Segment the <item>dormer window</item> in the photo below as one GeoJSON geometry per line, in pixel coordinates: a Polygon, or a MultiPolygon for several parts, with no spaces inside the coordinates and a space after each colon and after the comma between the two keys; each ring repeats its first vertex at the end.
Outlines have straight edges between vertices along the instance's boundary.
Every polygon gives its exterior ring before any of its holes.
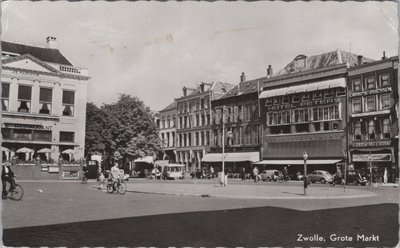
{"type": "Polygon", "coordinates": [[[304,55],[299,55],[294,59],[295,63],[295,68],[297,69],[301,69],[306,67],[306,56],[304,55]]]}

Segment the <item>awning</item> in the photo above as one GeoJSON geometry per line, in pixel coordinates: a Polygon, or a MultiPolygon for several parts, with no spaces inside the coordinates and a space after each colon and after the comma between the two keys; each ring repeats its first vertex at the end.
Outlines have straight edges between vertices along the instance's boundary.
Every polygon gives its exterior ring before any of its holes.
{"type": "MultiPolygon", "coordinates": [[[[224,153],[224,161],[227,162],[239,162],[248,161],[255,162],[259,161],[259,152],[239,152],[237,153],[224,153]]],[[[221,153],[209,153],[211,154],[207,154],[202,158],[202,162],[222,162],[223,154],[221,153]]]]}
{"type": "Polygon", "coordinates": [[[335,79],[323,81],[322,82],[310,83],[299,85],[287,87],[271,90],[266,90],[261,93],[259,97],[260,98],[265,98],[283,95],[292,94],[297,93],[308,92],[325,89],[341,87],[344,88],[346,87],[346,83],[344,78],[338,78],[340,79],[335,79]]]}
{"type": "MultiPolygon", "coordinates": [[[[253,164],[258,164],[277,165],[302,165],[304,164],[304,160],[263,160],[253,164]]],[[[339,160],[335,159],[337,160],[307,160],[307,165],[314,165],[319,164],[317,165],[326,164],[334,164],[339,162],[343,160],[339,160]]]]}
{"type": "Polygon", "coordinates": [[[143,162],[151,164],[153,163],[153,157],[151,156],[146,156],[148,157],[140,158],[139,158],[133,161],[134,162],[143,162]]]}

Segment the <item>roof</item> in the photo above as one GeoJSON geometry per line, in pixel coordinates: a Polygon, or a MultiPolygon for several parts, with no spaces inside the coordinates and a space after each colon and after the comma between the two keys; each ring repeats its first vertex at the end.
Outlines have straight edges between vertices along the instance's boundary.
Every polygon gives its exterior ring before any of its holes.
{"type": "MultiPolygon", "coordinates": [[[[352,53],[344,51],[338,49],[338,50],[320,54],[307,57],[308,56],[302,55],[298,56],[277,73],[274,77],[279,76],[286,75],[298,72],[305,71],[313,69],[317,69],[346,63],[351,67],[357,65],[359,55],[352,53]],[[296,60],[301,59],[306,58],[306,63],[305,67],[296,68],[296,60]]],[[[363,56],[362,63],[368,63],[374,61],[374,60],[364,57],[363,56]]]]}
{"type": "Polygon", "coordinates": [[[261,83],[263,79],[265,79],[268,77],[262,77],[264,78],[260,78],[252,80],[241,82],[237,85],[232,88],[218,99],[223,99],[235,96],[240,95],[248,94],[258,92],[259,83],[261,83]]]}
{"type": "Polygon", "coordinates": [[[175,109],[177,104],[176,103],[175,101],[173,102],[163,109],[158,112],[163,112],[175,109]]]}
{"type": "Polygon", "coordinates": [[[34,57],[38,58],[40,60],[47,62],[73,66],[73,65],[58,49],[54,49],[38,47],[20,44],[5,41],[1,41],[1,45],[2,51],[22,55],[29,54],[34,57]]]}
{"type": "Polygon", "coordinates": [[[230,89],[234,87],[234,85],[229,83],[221,82],[216,81],[218,82],[214,82],[211,84],[205,84],[204,86],[209,88],[205,88],[203,92],[201,92],[201,88],[200,85],[195,88],[196,89],[187,88],[188,90],[192,90],[187,96],[183,96],[176,99],[182,99],[189,98],[195,96],[199,94],[202,94],[211,90],[214,93],[218,95],[222,95],[229,91],[230,89]]]}

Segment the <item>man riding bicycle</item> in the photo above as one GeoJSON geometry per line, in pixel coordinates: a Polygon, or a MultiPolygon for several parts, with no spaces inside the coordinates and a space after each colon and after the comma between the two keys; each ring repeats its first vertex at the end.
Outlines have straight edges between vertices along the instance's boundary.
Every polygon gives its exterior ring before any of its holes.
{"type": "Polygon", "coordinates": [[[15,185],[14,174],[10,167],[10,163],[8,162],[6,162],[6,163],[2,165],[2,186],[3,184],[2,196],[3,200],[7,195],[8,194],[6,188],[6,182],[8,182],[10,183],[10,187],[9,191],[11,192],[15,189],[15,185]]]}
{"type": "Polygon", "coordinates": [[[111,169],[111,171],[109,177],[109,181],[111,181],[113,186],[113,189],[115,192],[116,188],[116,184],[117,186],[120,182],[120,171],[119,167],[118,162],[115,162],[114,166],[111,169]]]}

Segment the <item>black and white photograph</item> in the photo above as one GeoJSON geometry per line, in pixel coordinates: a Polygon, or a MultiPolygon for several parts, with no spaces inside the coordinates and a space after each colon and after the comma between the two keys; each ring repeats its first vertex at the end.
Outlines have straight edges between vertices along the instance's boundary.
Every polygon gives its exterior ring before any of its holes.
{"type": "Polygon", "coordinates": [[[288,1],[1,1],[1,138],[2,188],[0,245],[6,247],[399,247],[399,169],[398,6],[396,1],[288,1]]]}

